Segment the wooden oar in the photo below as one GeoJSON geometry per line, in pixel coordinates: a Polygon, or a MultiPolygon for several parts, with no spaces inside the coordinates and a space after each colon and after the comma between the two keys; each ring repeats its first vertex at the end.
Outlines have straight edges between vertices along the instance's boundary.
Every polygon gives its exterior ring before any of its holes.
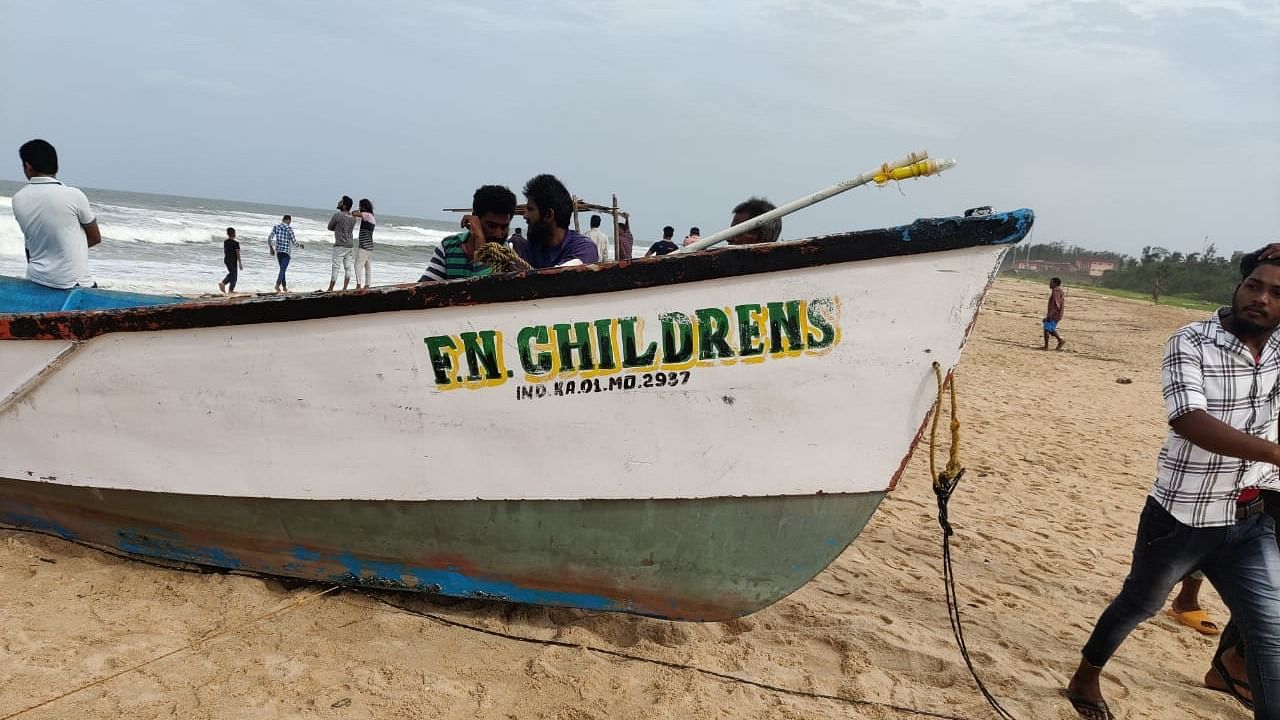
{"type": "Polygon", "coordinates": [[[888,181],[937,174],[956,165],[956,160],[946,160],[928,161],[928,152],[923,150],[908,155],[894,162],[885,164],[877,168],[796,200],[744,222],[713,234],[680,249],[676,252],[689,252],[701,250],[717,244],[727,239],[755,229],[767,223],[851,189],[872,182],[882,185],[888,181]]]}

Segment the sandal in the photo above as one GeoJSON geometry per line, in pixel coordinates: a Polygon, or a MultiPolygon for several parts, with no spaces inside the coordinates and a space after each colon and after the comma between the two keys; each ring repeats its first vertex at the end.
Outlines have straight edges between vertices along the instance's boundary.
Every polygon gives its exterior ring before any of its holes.
{"type": "Polygon", "coordinates": [[[1207,636],[1215,636],[1221,634],[1221,627],[1213,621],[1205,610],[1198,608],[1179,612],[1171,607],[1165,612],[1178,622],[1194,629],[1207,636]]]}
{"type": "Polygon", "coordinates": [[[1115,715],[1109,710],[1106,701],[1089,699],[1072,693],[1065,689],[1061,692],[1068,700],[1079,715],[1086,720],[1115,720],[1115,715]]]}
{"type": "Polygon", "coordinates": [[[1252,700],[1241,693],[1239,689],[1249,690],[1249,685],[1247,681],[1242,681],[1232,676],[1226,668],[1219,654],[1215,654],[1211,662],[1211,668],[1226,685],[1226,688],[1208,688],[1216,691],[1228,693],[1243,705],[1246,709],[1253,710],[1252,700]]]}

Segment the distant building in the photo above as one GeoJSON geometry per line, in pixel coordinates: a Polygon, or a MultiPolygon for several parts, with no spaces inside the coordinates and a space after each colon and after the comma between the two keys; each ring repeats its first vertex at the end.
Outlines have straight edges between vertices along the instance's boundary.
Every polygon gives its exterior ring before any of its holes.
{"type": "Polygon", "coordinates": [[[1033,260],[1017,260],[1015,266],[1014,270],[1042,273],[1071,272],[1075,270],[1075,266],[1071,262],[1059,261],[1033,260]]]}
{"type": "Polygon", "coordinates": [[[1100,277],[1106,272],[1115,270],[1117,267],[1117,262],[1113,260],[1094,257],[1082,257],[1076,259],[1075,264],[1076,271],[1086,273],[1090,276],[1095,277],[1100,277]]]}

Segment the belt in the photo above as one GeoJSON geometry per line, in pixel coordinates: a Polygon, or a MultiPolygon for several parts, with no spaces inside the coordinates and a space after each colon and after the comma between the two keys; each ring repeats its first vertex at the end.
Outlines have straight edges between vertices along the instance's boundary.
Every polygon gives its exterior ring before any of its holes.
{"type": "Polygon", "coordinates": [[[1264,503],[1261,497],[1258,497],[1244,504],[1237,504],[1235,511],[1235,520],[1242,521],[1259,514],[1263,512],[1264,503]]]}

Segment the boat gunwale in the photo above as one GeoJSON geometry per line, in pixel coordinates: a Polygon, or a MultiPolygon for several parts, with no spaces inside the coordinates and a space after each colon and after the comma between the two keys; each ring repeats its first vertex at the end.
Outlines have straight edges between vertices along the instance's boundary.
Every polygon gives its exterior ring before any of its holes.
{"type": "Polygon", "coordinates": [[[400,311],[526,301],[652,288],[686,283],[986,246],[1018,243],[1029,232],[1035,217],[1029,208],[983,216],[918,219],[909,225],[832,234],[770,244],[723,247],[685,254],[628,259],[608,264],[541,269],[451,281],[398,284],[369,289],[320,293],[254,296],[232,299],[215,298],[175,304],[104,310],[0,314],[0,340],[86,340],[103,334],[262,324],[400,311]]]}

